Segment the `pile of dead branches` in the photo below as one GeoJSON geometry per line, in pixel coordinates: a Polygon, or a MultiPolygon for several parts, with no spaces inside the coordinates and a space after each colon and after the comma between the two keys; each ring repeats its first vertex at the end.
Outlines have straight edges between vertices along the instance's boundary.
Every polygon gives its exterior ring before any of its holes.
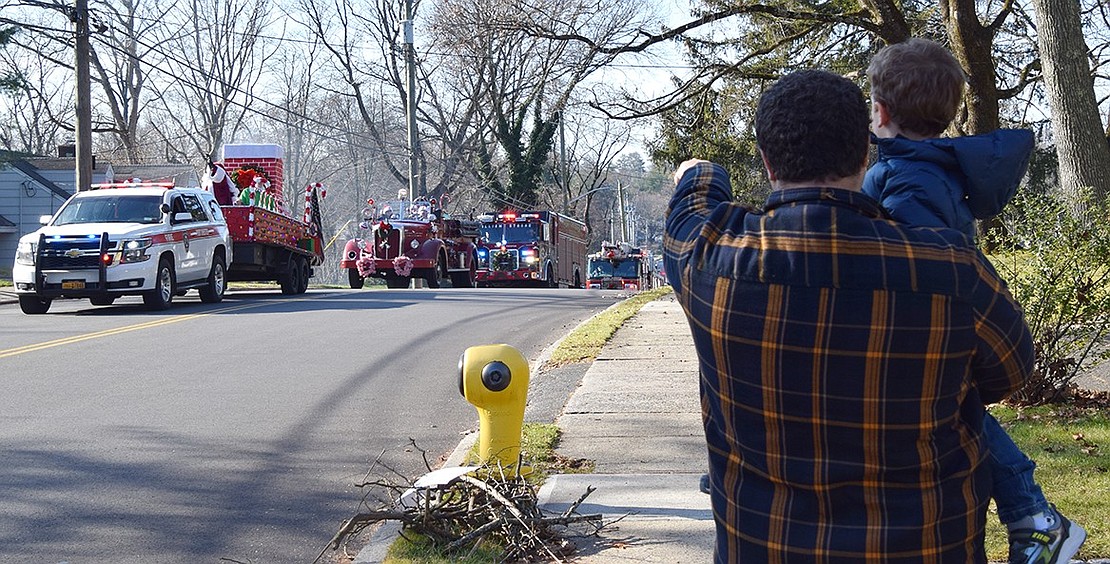
{"type": "Polygon", "coordinates": [[[495,466],[470,466],[436,470],[402,487],[392,480],[365,480],[360,486],[388,493],[387,500],[378,510],[364,510],[345,521],[328,546],[332,550],[338,550],[351,538],[371,524],[389,520],[401,522],[403,536],[411,532],[430,540],[447,557],[464,557],[478,547],[501,547],[501,562],[562,562],[575,548],[559,534],[574,529],[574,536],[596,535],[605,525],[600,514],[588,515],[579,514],[577,509],[595,489],[589,488],[562,513],[550,513],[539,508],[536,488],[525,478],[495,466]]]}

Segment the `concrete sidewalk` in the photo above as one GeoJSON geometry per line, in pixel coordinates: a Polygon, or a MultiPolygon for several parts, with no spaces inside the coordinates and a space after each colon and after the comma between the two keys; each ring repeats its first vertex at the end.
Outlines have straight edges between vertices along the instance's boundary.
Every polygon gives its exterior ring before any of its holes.
{"type": "Polygon", "coordinates": [[[596,465],[594,473],[553,475],[540,490],[539,501],[549,511],[561,512],[592,486],[596,489],[577,510],[582,514],[602,513],[608,521],[623,518],[596,537],[572,538],[579,549],[574,560],[585,563],[634,562],[711,562],[715,530],[708,496],[697,489],[700,477],[707,469],[706,451],[700,413],[697,362],[687,322],[673,294],[647,304],[616,333],[586,373],[556,422],[563,433],[557,452],[564,456],[594,460],[596,465]]]}

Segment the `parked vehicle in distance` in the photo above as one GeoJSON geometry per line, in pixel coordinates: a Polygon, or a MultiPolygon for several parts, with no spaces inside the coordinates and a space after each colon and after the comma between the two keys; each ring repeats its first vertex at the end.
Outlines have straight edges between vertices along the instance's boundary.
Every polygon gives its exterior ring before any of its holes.
{"type": "Polygon", "coordinates": [[[543,285],[549,287],[567,286],[581,289],[585,280],[583,270],[586,260],[586,227],[582,221],[550,211],[535,211],[517,212],[508,211],[500,213],[492,213],[481,216],[481,238],[479,242],[477,280],[479,286],[502,285],[543,285]]]}
{"type": "Polygon", "coordinates": [[[367,277],[383,278],[388,288],[407,288],[413,279],[422,279],[429,288],[440,288],[444,280],[449,279],[453,287],[474,287],[477,258],[475,240],[478,235],[478,221],[450,218],[435,200],[418,199],[414,201],[400,199],[376,205],[373,200],[369,200],[360,224],[361,236],[348,241],[345,245],[341,268],[347,269],[350,288],[362,288],[367,277]]]}
{"type": "Polygon", "coordinates": [[[163,310],[169,307],[174,296],[193,288],[198,289],[202,301],[212,303],[222,301],[227,281],[227,266],[233,257],[228,227],[220,207],[211,193],[199,189],[178,188],[169,183],[95,184],[92,190],[77,192],[52,216],[42,216],[43,227],[20,238],[13,270],[13,281],[22,311],[27,314],[46,314],[53,300],[60,298],[88,298],[93,305],[109,305],[122,295],[141,295],[148,310],[163,310]]]}

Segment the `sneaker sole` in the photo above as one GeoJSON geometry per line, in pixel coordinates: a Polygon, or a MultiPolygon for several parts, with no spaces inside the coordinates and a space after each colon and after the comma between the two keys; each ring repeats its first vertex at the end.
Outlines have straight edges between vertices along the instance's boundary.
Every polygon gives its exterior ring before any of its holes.
{"type": "Polygon", "coordinates": [[[1056,556],[1049,564],[1067,564],[1077,552],[1085,541],[1087,534],[1083,527],[1073,522],[1071,522],[1061,516],[1064,520],[1067,526],[1066,530],[1068,535],[1063,541],[1056,556]]]}

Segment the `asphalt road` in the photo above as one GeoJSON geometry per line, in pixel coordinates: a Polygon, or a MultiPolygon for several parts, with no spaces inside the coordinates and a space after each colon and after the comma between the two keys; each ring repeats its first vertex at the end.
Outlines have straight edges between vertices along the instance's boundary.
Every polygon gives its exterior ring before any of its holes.
{"type": "Polygon", "coordinates": [[[583,320],[616,301],[616,292],[514,289],[445,289],[441,290],[315,290],[298,298],[263,292],[233,292],[222,304],[204,305],[191,293],[164,313],[145,312],[137,298],[125,298],[112,307],[92,307],[85,301],[59,301],[43,316],[24,316],[16,304],[0,305],[0,563],[48,562],[93,563],[311,562],[344,518],[356,513],[362,493],[357,487],[375,459],[409,476],[421,473],[424,458],[409,445],[412,438],[434,464],[457,444],[461,434],[476,427],[476,412],[457,392],[457,361],[467,346],[505,342],[517,347],[530,359],[583,320]]]}

